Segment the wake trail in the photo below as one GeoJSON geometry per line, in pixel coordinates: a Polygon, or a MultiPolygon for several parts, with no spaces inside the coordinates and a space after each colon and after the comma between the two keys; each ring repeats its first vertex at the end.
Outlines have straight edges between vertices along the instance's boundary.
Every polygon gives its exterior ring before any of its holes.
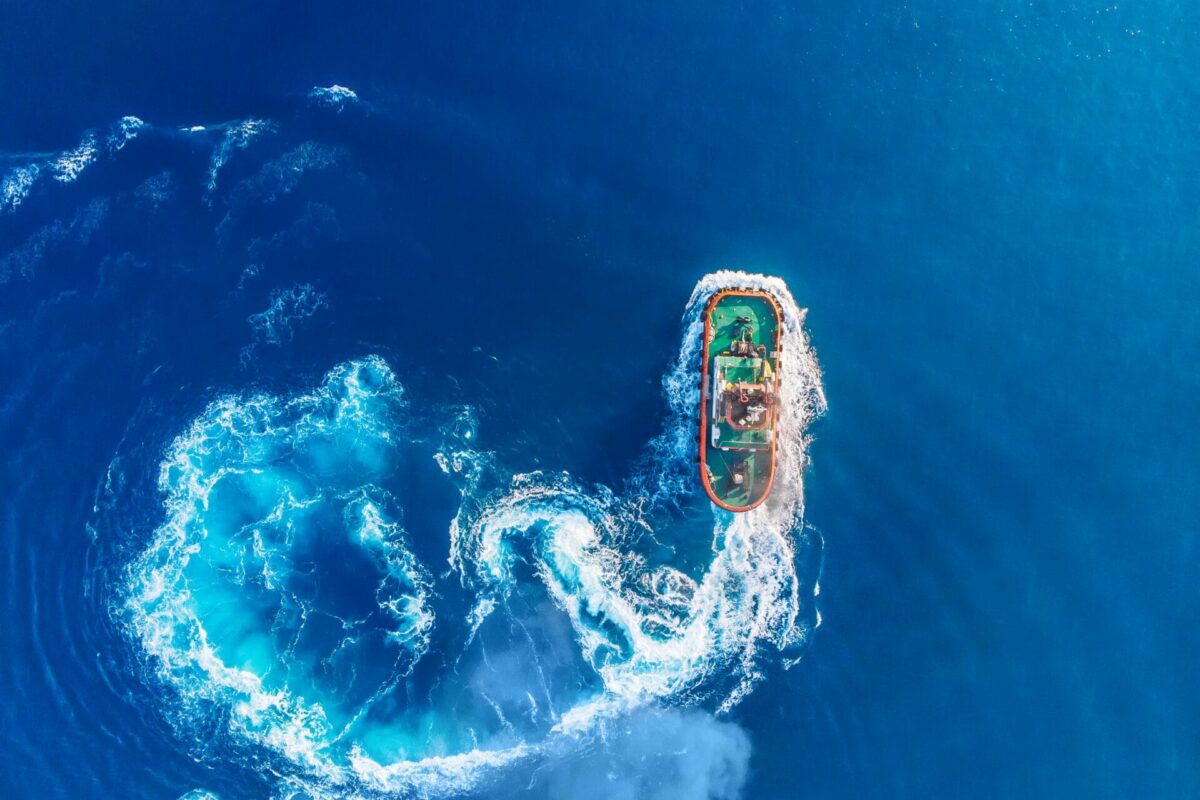
{"type": "Polygon", "coordinates": [[[184,730],[211,707],[222,708],[231,735],[284,756],[283,783],[314,796],[341,796],[358,791],[442,796],[470,790],[517,763],[545,762],[584,746],[608,722],[655,704],[685,706],[713,702],[720,711],[732,708],[777,664],[792,664],[816,626],[814,558],[819,558],[820,536],[804,525],[804,472],[808,462],[809,424],[826,409],[820,371],[803,326],[804,314],[780,278],[723,270],[699,280],[684,312],[679,354],[662,380],[669,410],[661,434],[648,443],[644,461],[619,490],[583,485],[565,473],[506,474],[491,453],[475,449],[473,416],[466,411],[444,425],[445,442],[433,457],[462,493],[460,508],[449,524],[449,571],[435,576],[413,555],[396,500],[385,488],[410,440],[403,421],[407,407],[401,383],[382,359],[372,356],[335,367],[315,391],[290,397],[225,397],[212,404],[168,449],[158,478],[166,515],[145,551],[129,566],[121,616],[144,652],[149,672],[176,692],[176,724],[184,730]],[[682,526],[680,508],[697,500],[697,419],[703,307],[715,291],[736,287],[771,292],[783,309],[776,481],[766,504],[738,515],[710,505],[711,556],[698,575],[639,551],[639,541],[696,541],[682,526]],[[537,655],[536,639],[518,618],[536,667],[511,706],[458,675],[460,661],[499,609],[505,611],[533,583],[563,612],[583,663],[599,678],[595,690],[558,696],[537,655]],[[448,657],[459,697],[474,698],[472,707],[405,708],[398,690],[423,660],[441,629],[462,649],[448,657]],[[455,581],[472,600],[460,613],[439,618],[434,607],[446,581],[455,581]],[[315,592],[314,575],[333,586],[368,583],[363,594],[315,592]],[[354,580],[329,566],[341,558],[353,559],[354,580]]]}

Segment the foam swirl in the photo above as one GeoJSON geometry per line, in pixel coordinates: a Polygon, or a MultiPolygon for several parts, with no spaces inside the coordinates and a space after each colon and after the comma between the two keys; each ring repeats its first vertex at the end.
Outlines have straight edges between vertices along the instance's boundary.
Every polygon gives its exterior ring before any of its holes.
{"type": "MultiPolygon", "coordinates": [[[[566,473],[506,473],[493,454],[476,449],[476,420],[468,409],[442,425],[444,442],[433,458],[461,492],[461,504],[449,527],[449,571],[437,578],[415,557],[391,486],[401,451],[415,446],[406,431],[404,391],[388,365],[376,356],[335,367],[314,391],[292,397],[226,397],[213,402],[168,449],[158,478],[167,511],[148,548],[130,565],[124,614],[157,677],[180,697],[178,723],[186,729],[199,714],[223,718],[232,737],[286,757],[278,771],[287,788],[307,795],[403,792],[436,797],[477,789],[522,764],[554,762],[590,743],[613,723],[656,708],[712,703],[727,711],[763,678],[772,664],[790,664],[818,622],[814,600],[821,539],[803,525],[803,472],[807,459],[807,424],[825,408],[819,373],[802,326],[804,316],[778,279],[725,271],[704,277],[688,304],[679,356],[664,380],[670,411],[662,434],[649,444],[645,463],[619,491],[584,485],[566,473]],[[710,294],[731,285],[767,289],[781,299],[785,326],[778,472],[768,503],[744,515],[718,510],[694,491],[700,316],[710,294]],[[555,656],[556,616],[577,654],[555,656]],[[446,617],[438,603],[464,592],[468,602],[446,617]]],[[[745,746],[718,727],[708,733],[743,753],[745,746]]]]}

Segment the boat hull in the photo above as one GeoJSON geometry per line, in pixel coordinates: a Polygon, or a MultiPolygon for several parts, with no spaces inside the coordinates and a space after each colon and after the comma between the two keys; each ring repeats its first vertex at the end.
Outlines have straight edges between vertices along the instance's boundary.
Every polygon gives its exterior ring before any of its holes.
{"type": "Polygon", "coordinates": [[[775,473],[780,354],[783,328],[780,306],[772,295],[760,291],[731,289],[718,292],[709,301],[704,312],[704,339],[701,385],[699,455],[701,479],[707,494],[714,503],[728,511],[743,512],[759,506],[770,493],[775,473]]]}

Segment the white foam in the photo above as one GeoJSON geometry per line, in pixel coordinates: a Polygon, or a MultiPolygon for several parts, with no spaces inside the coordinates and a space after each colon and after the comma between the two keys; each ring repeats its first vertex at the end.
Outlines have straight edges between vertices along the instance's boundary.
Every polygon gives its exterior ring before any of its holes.
{"type": "Polygon", "coordinates": [[[313,87],[308,96],[315,104],[334,109],[337,113],[341,113],[347,104],[357,103],[359,98],[356,92],[350,88],[335,84],[328,87],[313,87]]]}
{"type": "MultiPolygon", "coordinates": [[[[219,172],[228,162],[235,151],[245,149],[256,138],[275,129],[274,124],[265,120],[250,118],[244,120],[219,126],[224,132],[221,140],[214,149],[210,158],[208,171],[207,190],[210,194],[216,190],[219,172]]],[[[209,129],[204,126],[193,126],[187,129],[188,132],[201,132],[209,129]]]]}
{"type": "Polygon", "coordinates": [[[476,749],[463,753],[444,756],[432,756],[414,761],[404,760],[384,765],[367,756],[359,749],[352,753],[350,763],[357,777],[369,787],[379,792],[394,793],[418,792],[422,796],[449,796],[470,792],[488,774],[537,755],[542,749],[525,743],[516,746],[498,750],[476,749]]]}
{"type": "Polygon", "coordinates": [[[0,186],[0,210],[13,211],[25,200],[41,172],[39,166],[34,164],[24,166],[12,169],[4,178],[0,186]]]}
{"type": "MultiPolygon", "coordinates": [[[[228,704],[234,731],[283,754],[307,774],[334,787],[339,795],[358,791],[444,796],[478,790],[484,780],[516,765],[557,756],[589,740],[608,723],[646,705],[720,697],[719,710],[731,709],[762,679],[768,653],[780,653],[786,666],[811,632],[807,614],[818,588],[802,587],[795,566],[797,537],[803,537],[803,473],[807,460],[807,424],[826,407],[816,361],[802,327],[803,314],[779,279],[722,271],[701,279],[687,307],[679,358],[663,382],[671,410],[662,434],[650,446],[660,468],[637,474],[622,494],[578,484],[567,475],[535,472],[517,476],[497,494],[488,489],[498,470],[493,455],[473,449],[476,425],[469,408],[453,421],[435,461],[463,493],[459,511],[450,524],[449,567],[477,597],[467,619],[467,642],[516,589],[526,563],[567,618],[581,651],[600,679],[602,691],[549,718],[554,722],[539,741],[521,741],[500,704],[492,704],[507,730],[504,747],[482,745],[472,731],[473,748],[463,752],[382,763],[354,744],[343,762],[330,749],[335,735],[320,705],[264,688],[258,675],[225,664],[211,647],[192,604],[183,569],[202,544],[196,522],[220,476],[203,467],[205,437],[217,429],[271,429],[273,398],[225,399],[215,404],[170,448],[160,476],[169,514],[146,554],[133,565],[128,606],[134,630],[162,676],[185,694],[228,704]],[[712,292],[733,286],[771,290],[784,307],[784,330],[777,476],[770,500],[753,511],[737,515],[712,507],[712,561],[696,580],[671,566],[650,566],[628,546],[635,537],[650,532],[643,510],[658,503],[668,504],[688,491],[685,466],[694,484],[701,313],[712,292]]],[[[419,653],[429,646],[431,577],[402,546],[397,523],[387,520],[371,492],[365,491],[348,505],[349,524],[359,544],[383,558],[400,587],[382,607],[395,618],[413,621],[398,632],[419,653]]],[[[362,426],[362,436],[391,440],[389,426],[365,413],[362,399],[376,392],[380,374],[392,376],[380,359],[367,359],[334,369],[321,390],[286,402],[293,414],[331,404],[362,426]]],[[[531,719],[538,718],[537,702],[527,693],[531,719]]],[[[302,792],[321,794],[306,781],[302,792]]]]}
{"type": "MultiPolygon", "coordinates": [[[[467,620],[472,634],[515,587],[516,539],[531,541],[536,572],[558,606],[567,614],[581,649],[603,681],[605,693],[565,711],[540,746],[490,754],[486,763],[504,764],[561,745],[560,737],[584,737],[606,721],[648,703],[703,696],[705,682],[732,683],[719,707],[726,711],[742,700],[762,677],[762,647],[783,653],[796,652],[811,631],[801,614],[804,594],[795,570],[794,537],[802,535],[803,471],[807,461],[807,426],[826,406],[818,367],[802,326],[804,315],[780,279],[729,271],[706,276],[696,287],[684,318],[684,337],[675,367],[663,381],[671,410],[664,433],[653,442],[651,469],[634,479],[628,497],[576,485],[568,476],[537,473],[516,476],[509,491],[482,503],[474,514],[460,512],[451,525],[450,565],[481,595],[467,620]],[[696,411],[703,307],[716,290],[736,287],[768,290],[780,300],[784,313],[779,456],[774,492],[766,504],[750,512],[736,515],[713,508],[714,559],[698,583],[670,567],[647,570],[643,561],[622,548],[631,535],[646,528],[638,509],[676,497],[695,481],[696,411]]],[[[489,456],[457,446],[439,452],[438,463],[446,473],[463,476],[464,505],[478,489],[489,456]]],[[[461,787],[474,770],[465,766],[451,776],[438,774],[438,785],[461,787]]],[[[425,775],[417,763],[376,773],[391,776],[404,773],[406,782],[425,775]]],[[[477,765],[479,757],[474,753],[463,764],[477,765]]]]}
{"type": "Polygon", "coordinates": [[[269,307],[263,311],[250,315],[247,319],[254,332],[256,342],[278,345],[292,338],[294,331],[293,327],[295,322],[311,317],[328,306],[328,300],[325,294],[316,290],[312,284],[305,283],[271,291],[269,307]]]}
{"type": "Polygon", "coordinates": [[[89,132],[84,137],[79,146],[72,150],[64,152],[48,163],[48,168],[54,179],[63,183],[70,183],[77,179],[84,169],[95,160],[97,153],[97,143],[95,135],[89,132]]]}
{"type": "MultiPolygon", "coordinates": [[[[97,160],[99,153],[99,140],[95,132],[89,130],[82,137],[79,145],[73,149],[50,155],[42,155],[40,160],[11,169],[0,184],[0,211],[13,211],[25,200],[37,179],[43,174],[48,174],[60,183],[66,184],[76,181],[86,168],[97,160]]],[[[121,150],[149,126],[136,116],[126,116],[112,125],[105,141],[108,153],[112,155],[121,150]]]]}
{"type": "Polygon", "coordinates": [[[135,116],[128,115],[124,117],[115,124],[107,140],[109,152],[114,153],[121,150],[144,130],[148,127],[147,123],[135,116]]]}
{"type": "Polygon", "coordinates": [[[305,141],[292,150],[264,164],[256,175],[241,182],[235,190],[235,196],[243,200],[250,198],[263,203],[273,203],[280,197],[293,191],[307,172],[326,169],[337,164],[343,153],[337,148],[314,141],[305,141]]]}
{"type": "Polygon", "coordinates": [[[360,543],[379,558],[384,567],[385,574],[375,592],[381,607],[390,614],[398,626],[387,635],[390,640],[414,653],[424,653],[429,647],[430,635],[434,622],[434,613],[429,603],[431,580],[427,570],[415,558],[405,544],[403,532],[397,523],[386,519],[377,504],[364,492],[360,500],[350,505],[347,511],[357,517],[358,525],[356,535],[360,543]]]}
{"type": "MultiPolygon", "coordinates": [[[[186,571],[189,561],[200,552],[207,535],[204,522],[215,487],[226,477],[254,467],[252,460],[268,439],[282,434],[279,425],[287,425],[295,438],[322,433],[328,425],[351,426],[367,439],[385,438],[387,421],[374,417],[365,402],[377,396],[396,403],[403,394],[383,360],[371,357],[333,369],[317,392],[282,401],[262,395],[248,398],[226,397],[215,402],[171,445],[161,466],[159,480],[168,514],[147,549],[131,566],[124,615],[160,678],[176,688],[185,702],[217,702],[228,706],[231,731],[279,752],[319,780],[339,783],[345,780],[344,769],[332,761],[327,750],[333,732],[323,707],[282,690],[268,690],[258,674],[226,662],[212,645],[196,609],[186,571]]],[[[412,611],[414,622],[399,633],[416,655],[424,651],[430,621],[425,594],[429,580],[402,545],[396,531],[365,494],[349,507],[361,526],[356,535],[387,562],[392,582],[405,581],[399,593],[409,595],[408,602],[390,593],[396,615],[412,611]]],[[[286,496],[263,523],[279,522],[298,502],[286,496]]]]}
{"type": "Polygon", "coordinates": [[[726,708],[737,703],[761,677],[758,662],[762,644],[784,652],[801,643],[809,632],[800,617],[802,603],[792,538],[799,534],[803,512],[803,471],[807,461],[807,426],[826,406],[817,363],[802,327],[804,315],[780,279],[725,270],[700,280],[684,315],[684,337],[675,367],[663,381],[671,411],[664,433],[652,443],[650,470],[631,481],[630,495],[624,498],[574,484],[568,477],[534,473],[516,477],[509,492],[488,505],[468,523],[456,521],[450,561],[483,595],[503,599],[514,587],[515,538],[532,538],[538,574],[559,606],[568,614],[581,648],[612,695],[636,704],[692,692],[714,674],[736,675],[737,684],[726,698],[726,708]],[[714,559],[698,584],[671,570],[646,572],[643,562],[622,551],[622,542],[645,524],[638,510],[670,501],[694,485],[700,353],[703,309],[714,292],[728,288],[764,289],[779,299],[784,312],[778,459],[774,491],[766,504],[750,512],[733,515],[714,509],[714,559]],[[646,593],[642,588],[660,583],[663,591],[646,593]]]}

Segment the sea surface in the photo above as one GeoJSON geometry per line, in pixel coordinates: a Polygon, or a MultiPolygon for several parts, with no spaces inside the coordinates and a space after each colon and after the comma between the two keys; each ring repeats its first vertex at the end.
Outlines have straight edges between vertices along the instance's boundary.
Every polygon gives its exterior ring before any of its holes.
{"type": "Polygon", "coordinates": [[[0,797],[165,800],[324,798],[1200,798],[1200,6],[1153,0],[1142,3],[885,2],[589,4],[6,4],[0,19],[0,797]],[[714,291],[739,285],[773,291],[785,307],[779,474],[768,505],[742,516],[715,509],[700,490],[695,465],[701,307],[714,291]]]}

